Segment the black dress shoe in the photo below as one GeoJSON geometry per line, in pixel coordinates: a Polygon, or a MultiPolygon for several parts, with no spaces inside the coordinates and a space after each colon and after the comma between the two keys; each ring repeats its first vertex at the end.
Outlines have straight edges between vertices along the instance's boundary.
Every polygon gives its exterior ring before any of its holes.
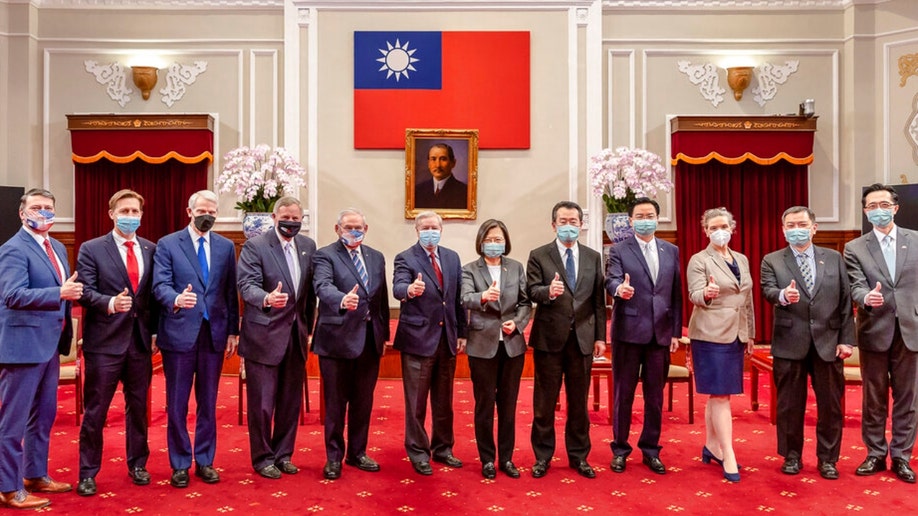
{"type": "Polygon", "coordinates": [[[131,477],[134,484],[141,486],[150,484],[151,480],[151,477],[148,471],[143,467],[134,467],[129,470],[129,476],[131,477]]]}
{"type": "Polygon", "coordinates": [[[295,474],[299,472],[299,468],[290,461],[286,460],[275,464],[276,468],[281,472],[285,474],[291,475],[295,474]]]}
{"type": "Polygon", "coordinates": [[[856,475],[861,476],[869,476],[886,470],[886,466],[885,457],[868,456],[860,466],[856,470],[856,475]]]}
{"type": "Polygon", "coordinates": [[[209,484],[213,484],[219,482],[220,478],[218,472],[214,469],[212,465],[208,465],[204,466],[200,465],[196,465],[195,471],[195,475],[200,478],[201,478],[203,482],[209,484]]]}
{"type": "Polygon", "coordinates": [[[335,480],[341,477],[341,462],[337,461],[327,461],[323,469],[324,478],[331,480],[335,480]]]}
{"type": "Polygon", "coordinates": [[[344,463],[350,466],[354,466],[363,471],[372,472],[376,472],[380,471],[380,467],[377,462],[366,455],[362,455],[356,459],[346,458],[344,463]]]}
{"type": "Polygon", "coordinates": [[[434,456],[433,459],[436,462],[442,463],[450,467],[455,468],[461,468],[463,464],[460,460],[451,454],[443,456],[434,456]]]}
{"type": "Polygon", "coordinates": [[[571,468],[575,469],[578,474],[586,478],[591,479],[595,478],[595,473],[592,467],[585,461],[581,461],[577,462],[573,462],[570,464],[571,468]]]}
{"type": "Polygon", "coordinates": [[[623,455],[617,455],[613,457],[610,466],[612,471],[617,473],[621,473],[625,471],[626,467],[626,457],[623,455]]]}
{"type": "Polygon", "coordinates": [[[429,476],[433,474],[433,469],[428,461],[420,461],[416,462],[412,461],[412,466],[416,472],[422,475],[429,476]]]}
{"type": "Polygon", "coordinates": [[[76,491],[79,496],[91,496],[97,494],[97,487],[94,478],[90,477],[79,480],[76,491]]]}
{"type": "Polygon", "coordinates": [[[908,483],[916,483],[916,473],[910,468],[909,463],[905,458],[892,458],[892,470],[899,479],[908,483]]]}
{"type": "Polygon", "coordinates": [[[259,475],[265,478],[272,479],[276,480],[282,477],[281,471],[273,464],[270,464],[256,470],[259,475]]]}
{"type": "Polygon", "coordinates": [[[837,480],[839,477],[839,473],[834,463],[830,462],[819,462],[817,468],[821,477],[830,480],[837,480]]]}
{"type": "Polygon", "coordinates": [[[802,465],[799,459],[792,457],[790,458],[785,458],[781,468],[782,473],[789,475],[796,475],[801,471],[802,465]]]}
{"type": "Polygon", "coordinates": [[[482,473],[483,477],[487,479],[492,480],[496,478],[496,470],[495,466],[493,462],[486,462],[482,467],[482,473]]]}
{"type": "Polygon", "coordinates": [[[537,460],[531,469],[531,473],[534,478],[540,478],[545,476],[550,466],[547,460],[537,460]]]}
{"type": "Polygon", "coordinates": [[[189,480],[188,469],[177,469],[173,471],[170,479],[170,483],[173,487],[180,488],[187,488],[189,484],[189,480]]]}
{"type": "Polygon", "coordinates": [[[663,475],[667,472],[665,466],[659,458],[660,457],[656,457],[644,456],[642,462],[652,471],[657,474],[663,475]]]}
{"type": "Polygon", "coordinates": [[[504,472],[508,477],[516,479],[520,478],[520,473],[518,469],[512,461],[506,461],[500,465],[500,470],[504,472]]]}

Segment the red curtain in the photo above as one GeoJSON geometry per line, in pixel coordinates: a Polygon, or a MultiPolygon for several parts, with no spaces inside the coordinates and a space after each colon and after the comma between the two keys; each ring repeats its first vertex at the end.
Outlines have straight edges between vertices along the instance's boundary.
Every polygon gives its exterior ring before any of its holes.
{"type": "Polygon", "coordinates": [[[162,236],[175,231],[188,224],[186,210],[188,198],[195,192],[207,188],[208,160],[187,164],[172,158],[160,164],[151,164],[138,159],[120,165],[104,158],[88,164],[75,163],[75,249],[85,241],[111,231],[114,225],[108,215],[108,203],[111,196],[119,190],[128,188],[140,193],[145,199],[142,226],[138,231],[139,235],[155,242],[162,236]]]}
{"type": "MultiPolygon", "coordinates": [[[[761,293],[759,271],[763,256],[786,245],[780,223],[781,214],[790,206],[808,204],[808,187],[807,166],[792,164],[782,160],[772,165],[761,165],[748,161],[735,165],[726,165],[714,159],[704,164],[694,165],[681,162],[675,168],[676,214],[678,222],[677,243],[680,249],[683,271],[690,257],[706,247],[709,243],[700,224],[701,216],[706,209],[724,206],[734,215],[737,225],[729,246],[748,257],[753,278],[757,342],[770,342],[772,333],[773,309],[765,303],[761,293]]],[[[686,303],[684,315],[686,325],[691,312],[691,303],[686,303]]]]}

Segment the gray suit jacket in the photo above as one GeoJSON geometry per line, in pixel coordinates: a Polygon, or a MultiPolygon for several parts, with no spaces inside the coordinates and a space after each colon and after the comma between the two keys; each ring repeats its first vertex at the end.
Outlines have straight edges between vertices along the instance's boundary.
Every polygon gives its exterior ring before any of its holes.
{"type": "Polygon", "coordinates": [[[789,247],[767,254],[762,261],[760,282],[765,299],[774,306],[774,327],[772,339],[771,352],[774,357],[800,361],[806,357],[812,341],[821,359],[827,362],[836,360],[836,346],[840,344],[854,345],[854,325],[847,273],[841,255],[834,250],[813,246],[816,265],[813,292],[808,291],[793,252],[789,247]],[[800,294],[799,302],[781,306],[780,293],[792,280],[796,280],[796,287],[800,294]]]}
{"type": "Polygon", "coordinates": [[[488,302],[482,304],[482,293],[487,290],[493,282],[483,257],[462,267],[462,276],[461,297],[463,306],[469,310],[468,337],[465,351],[469,356],[479,358],[493,358],[497,353],[500,336],[502,333],[501,326],[504,321],[513,320],[517,328],[510,334],[502,334],[507,354],[512,358],[526,352],[526,342],[522,333],[530,319],[531,305],[526,289],[526,279],[522,263],[506,257],[501,257],[500,298],[498,302],[488,302]]]}
{"type": "Polygon", "coordinates": [[[717,343],[732,343],[738,338],[743,343],[755,337],[755,327],[752,294],[753,283],[747,257],[735,251],[731,251],[739,266],[741,282],[737,282],[736,278],[717,251],[711,245],[692,256],[688,264],[686,274],[689,297],[694,306],[689,323],[689,338],[717,343]],[[703,290],[712,274],[721,291],[718,297],[707,301],[703,298],[703,290]]]}
{"type": "Polygon", "coordinates": [[[911,246],[918,246],[918,232],[897,226],[896,257],[896,278],[891,278],[879,243],[872,231],[846,244],[844,255],[851,288],[851,298],[858,306],[857,329],[858,346],[869,351],[887,351],[892,344],[897,317],[904,344],[912,351],[918,351],[918,249],[911,251],[911,246]],[[864,306],[864,298],[876,285],[878,281],[881,285],[881,292],[884,296],[884,305],[877,307],[864,306]]]}
{"type": "Polygon", "coordinates": [[[573,326],[582,354],[587,355],[592,354],[595,341],[606,341],[605,296],[602,257],[599,253],[579,243],[579,271],[575,285],[567,284],[565,268],[555,240],[531,251],[527,267],[527,287],[530,299],[537,304],[529,345],[539,351],[559,352],[563,349],[573,326]],[[556,272],[565,283],[564,293],[552,301],[549,296],[549,288],[556,272]]]}

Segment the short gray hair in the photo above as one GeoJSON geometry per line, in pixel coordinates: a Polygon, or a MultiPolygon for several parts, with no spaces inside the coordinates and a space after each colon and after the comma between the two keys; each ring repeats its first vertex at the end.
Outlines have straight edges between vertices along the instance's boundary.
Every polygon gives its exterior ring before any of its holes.
{"type": "Polygon", "coordinates": [[[191,195],[188,202],[188,208],[193,209],[199,197],[200,197],[215,203],[218,203],[218,199],[217,195],[213,192],[209,190],[200,190],[191,195]]]}
{"type": "Polygon", "coordinates": [[[339,212],[336,224],[340,226],[342,223],[344,217],[348,215],[357,215],[362,218],[364,227],[367,227],[366,217],[363,212],[356,208],[345,208],[339,212]]]}
{"type": "Polygon", "coordinates": [[[719,207],[706,210],[702,216],[701,223],[703,229],[707,229],[707,224],[711,219],[722,216],[727,218],[730,229],[736,229],[736,223],[732,214],[724,207],[719,207]]]}
{"type": "Polygon", "coordinates": [[[807,213],[810,222],[815,223],[816,216],[814,211],[808,207],[804,206],[794,206],[789,208],[783,213],[781,218],[782,224],[785,222],[785,218],[789,215],[797,213],[803,212],[807,213]]]}
{"type": "Polygon", "coordinates": [[[440,214],[434,211],[422,211],[416,215],[415,220],[415,225],[417,229],[418,225],[419,227],[422,220],[432,218],[436,218],[441,229],[443,225],[443,220],[440,214]]]}
{"type": "Polygon", "coordinates": [[[276,214],[278,213],[279,209],[288,206],[294,206],[294,205],[299,207],[302,215],[303,208],[302,204],[300,200],[294,197],[290,196],[284,196],[277,200],[274,205],[273,209],[273,213],[276,214]]]}

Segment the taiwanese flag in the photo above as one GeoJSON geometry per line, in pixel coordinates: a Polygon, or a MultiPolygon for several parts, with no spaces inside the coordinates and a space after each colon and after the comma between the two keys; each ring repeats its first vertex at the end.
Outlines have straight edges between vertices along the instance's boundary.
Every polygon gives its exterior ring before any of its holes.
{"type": "Polygon", "coordinates": [[[525,149],[530,147],[530,32],[359,32],[354,32],[354,147],[360,149],[404,149],[406,128],[479,129],[479,148],[525,149]]]}

